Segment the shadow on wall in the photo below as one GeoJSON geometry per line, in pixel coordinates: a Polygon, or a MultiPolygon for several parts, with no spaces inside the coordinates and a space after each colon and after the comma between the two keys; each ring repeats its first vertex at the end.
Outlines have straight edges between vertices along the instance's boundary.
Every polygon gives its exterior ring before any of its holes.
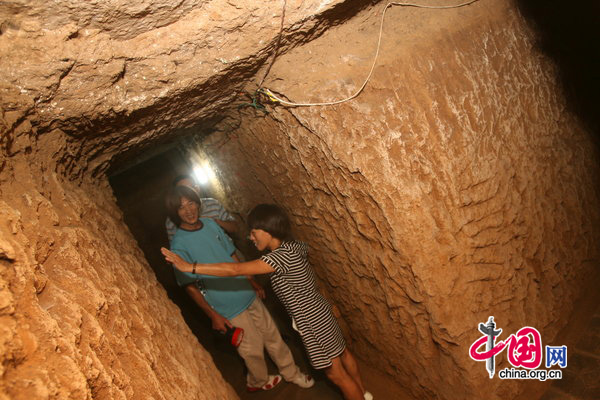
{"type": "Polygon", "coordinates": [[[575,2],[570,2],[562,0],[516,0],[517,5],[524,16],[534,27],[540,35],[538,45],[541,51],[553,59],[559,67],[561,84],[570,107],[587,125],[594,135],[596,143],[600,145],[600,103],[598,99],[600,88],[600,62],[599,51],[600,36],[598,26],[600,22],[600,3],[596,0],[586,0],[575,2]]]}

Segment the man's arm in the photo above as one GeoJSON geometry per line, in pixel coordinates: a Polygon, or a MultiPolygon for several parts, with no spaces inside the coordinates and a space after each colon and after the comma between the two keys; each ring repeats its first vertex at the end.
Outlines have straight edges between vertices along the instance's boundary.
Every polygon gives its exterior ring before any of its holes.
{"type": "Polygon", "coordinates": [[[238,227],[236,222],[234,221],[225,221],[218,219],[213,219],[222,229],[228,233],[233,234],[237,232],[238,227]]]}
{"type": "Polygon", "coordinates": [[[203,198],[202,201],[201,217],[211,218],[225,231],[230,234],[235,234],[238,229],[238,225],[234,216],[229,213],[218,200],[211,198],[203,198]]]}
{"type": "Polygon", "coordinates": [[[165,225],[166,231],[169,243],[171,243],[174,236],[177,230],[177,226],[173,223],[169,217],[166,218],[165,225]]]}
{"type": "Polygon", "coordinates": [[[195,284],[190,284],[184,287],[188,294],[203,311],[212,321],[212,328],[221,332],[225,332],[227,327],[233,327],[230,321],[221,315],[216,312],[208,303],[200,291],[195,284]]]}

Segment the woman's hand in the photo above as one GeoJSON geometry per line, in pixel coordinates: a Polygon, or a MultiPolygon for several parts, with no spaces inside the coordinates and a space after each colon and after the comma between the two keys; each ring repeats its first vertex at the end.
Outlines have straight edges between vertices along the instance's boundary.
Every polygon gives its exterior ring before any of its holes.
{"type": "Polygon", "coordinates": [[[163,247],[162,246],[161,252],[165,257],[166,261],[172,264],[179,270],[183,272],[192,272],[193,265],[187,262],[177,254],[163,247]]]}
{"type": "Polygon", "coordinates": [[[252,276],[247,276],[247,277],[251,284],[253,288],[261,300],[266,298],[266,294],[264,288],[257,282],[256,282],[252,276]]]}

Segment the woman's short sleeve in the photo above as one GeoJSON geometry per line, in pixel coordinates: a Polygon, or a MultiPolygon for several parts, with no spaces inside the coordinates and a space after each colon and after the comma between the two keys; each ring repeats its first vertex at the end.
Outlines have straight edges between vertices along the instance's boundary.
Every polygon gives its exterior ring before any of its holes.
{"type": "Polygon", "coordinates": [[[279,248],[267,254],[262,256],[260,259],[269,265],[274,268],[277,273],[285,274],[289,272],[290,260],[290,255],[287,250],[282,248],[279,248]]]}

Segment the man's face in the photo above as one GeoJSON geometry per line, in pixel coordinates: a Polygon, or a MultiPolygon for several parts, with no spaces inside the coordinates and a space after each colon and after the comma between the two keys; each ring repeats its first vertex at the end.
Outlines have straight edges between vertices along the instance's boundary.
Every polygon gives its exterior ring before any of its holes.
{"type": "Polygon", "coordinates": [[[200,188],[193,180],[186,178],[179,181],[176,186],[184,186],[188,187],[193,190],[200,196],[200,188]]]}
{"type": "Polygon", "coordinates": [[[186,226],[195,225],[199,218],[198,213],[198,204],[182,196],[180,205],[178,210],[178,214],[182,222],[181,226],[185,228],[186,226]]]}

